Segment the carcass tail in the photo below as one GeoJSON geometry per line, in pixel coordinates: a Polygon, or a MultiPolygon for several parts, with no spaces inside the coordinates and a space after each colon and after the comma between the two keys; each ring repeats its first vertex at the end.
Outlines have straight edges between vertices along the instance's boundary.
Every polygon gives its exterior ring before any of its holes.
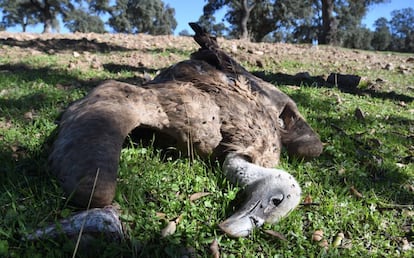
{"type": "Polygon", "coordinates": [[[190,27],[192,28],[195,33],[194,37],[193,37],[195,41],[199,44],[202,49],[207,49],[211,50],[215,49],[219,49],[219,48],[216,37],[213,36],[208,33],[207,30],[196,23],[189,23],[190,27]]]}
{"type": "Polygon", "coordinates": [[[193,37],[195,41],[199,44],[201,48],[196,52],[192,53],[191,58],[197,60],[201,60],[205,61],[211,65],[233,77],[237,74],[245,73],[245,71],[240,65],[225,52],[218,45],[216,37],[210,35],[205,28],[196,23],[189,23],[190,27],[194,30],[195,34],[193,37]]]}

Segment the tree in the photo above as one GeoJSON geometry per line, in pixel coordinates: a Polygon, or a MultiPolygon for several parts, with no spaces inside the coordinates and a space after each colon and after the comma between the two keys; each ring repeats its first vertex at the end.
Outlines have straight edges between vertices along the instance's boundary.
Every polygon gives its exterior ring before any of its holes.
{"type": "Polygon", "coordinates": [[[129,33],[146,33],[154,35],[168,34],[172,34],[174,29],[176,28],[177,23],[174,17],[175,13],[174,9],[165,4],[160,0],[118,0],[115,5],[107,9],[111,17],[109,18],[108,23],[116,32],[129,33]]]}
{"type": "Polygon", "coordinates": [[[241,35],[241,39],[245,39],[245,40],[249,38],[247,25],[250,14],[253,8],[255,7],[256,3],[252,1],[245,0],[241,0],[241,2],[236,2],[237,6],[240,11],[240,23],[241,35]]]}
{"type": "Polygon", "coordinates": [[[337,21],[334,16],[333,11],[334,13],[334,0],[322,0],[322,30],[321,35],[319,41],[322,44],[336,44],[337,42],[337,21]]]}
{"type": "Polygon", "coordinates": [[[3,28],[12,27],[19,24],[22,28],[22,31],[25,32],[28,25],[32,25],[37,24],[39,20],[36,14],[36,10],[33,7],[30,2],[26,1],[19,0],[15,1],[1,0],[0,3],[0,7],[2,10],[3,15],[2,22],[3,28]]]}
{"type": "Polygon", "coordinates": [[[220,37],[224,36],[227,31],[227,29],[224,23],[222,22],[216,23],[216,20],[213,14],[208,14],[210,15],[203,15],[199,18],[198,22],[202,27],[207,29],[210,33],[218,37],[220,37]]]}
{"type": "Polygon", "coordinates": [[[249,39],[249,34],[248,23],[250,15],[257,2],[261,2],[257,0],[208,0],[206,4],[203,9],[203,16],[199,19],[202,20],[209,21],[215,12],[222,8],[226,6],[229,10],[225,17],[232,27],[230,34],[241,39],[249,39]]]}
{"type": "Polygon", "coordinates": [[[104,23],[99,17],[100,16],[92,15],[88,13],[82,9],[75,9],[67,14],[64,19],[65,25],[71,32],[81,32],[86,33],[88,32],[103,33],[105,32],[104,23]]]}
{"type": "MultiPolygon", "coordinates": [[[[230,37],[235,37],[245,39],[251,39],[255,41],[262,41],[266,36],[266,40],[274,38],[271,34],[278,30],[278,35],[283,35],[279,32],[284,29],[292,29],[297,21],[303,19],[295,25],[306,23],[309,19],[311,12],[309,7],[310,1],[294,0],[264,0],[260,1],[230,0],[208,0],[203,10],[203,14],[199,20],[205,22],[210,22],[214,20],[211,18],[215,12],[222,8],[227,7],[227,12],[224,19],[231,25],[228,31],[230,37]]],[[[286,32],[282,37],[287,38],[286,32]]]]}
{"type": "Polygon", "coordinates": [[[285,37],[284,41],[288,42],[297,43],[311,43],[315,39],[318,34],[318,30],[320,26],[320,19],[318,14],[321,9],[319,2],[319,0],[306,1],[294,0],[289,1],[278,1],[277,10],[281,9],[285,9],[284,13],[279,13],[277,17],[281,20],[281,24],[280,29],[285,29],[288,33],[285,37]]]}
{"type": "Polygon", "coordinates": [[[183,30],[178,33],[179,37],[180,36],[190,37],[191,35],[191,33],[186,29],[183,30]]]}
{"type": "Polygon", "coordinates": [[[115,31],[116,32],[124,33],[128,33],[132,32],[132,25],[129,20],[129,14],[127,13],[128,7],[128,0],[117,0],[115,6],[112,6],[107,9],[102,9],[109,13],[111,17],[109,18],[108,23],[115,31]]]}
{"type": "Polygon", "coordinates": [[[18,0],[14,1],[2,0],[0,6],[3,10],[3,21],[6,26],[9,27],[19,24],[22,26],[23,31],[25,31],[27,25],[36,24],[40,22],[44,24],[43,32],[51,32],[52,28],[59,29],[59,24],[57,19],[57,15],[61,15],[65,17],[68,11],[74,9],[72,2],[80,2],[83,0],[63,0],[59,1],[55,0],[18,0]]]}
{"type": "Polygon", "coordinates": [[[374,24],[375,30],[373,34],[373,38],[371,42],[372,47],[377,50],[386,50],[389,48],[392,38],[392,37],[389,26],[388,25],[388,21],[386,18],[382,17],[378,19],[374,22],[374,24]]]}
{"type": "Polygon", "coordinates": [[[391,13],[392,17],[390,21],[391,32],[393,37],[393,47],[392,45],[393,50],[397,50],[409,52],[414,52],[414,30],[413,26],[414,22],[414,8],[404,8],[406,9],[396,10],[391,13]]]}
{"type": "Polygon", "coordinates": [[[44,25],[43,33],[48,33],[52,31],[52,28],[58,28],[59,25],[57,19],[57,14],[61,14],[65,16],[67,8],[72,8],[72,4],[70,0],[64,0],[60,1],[52,0],[29,0],[31,5],[37,12],[37,16],[44,25]]]}

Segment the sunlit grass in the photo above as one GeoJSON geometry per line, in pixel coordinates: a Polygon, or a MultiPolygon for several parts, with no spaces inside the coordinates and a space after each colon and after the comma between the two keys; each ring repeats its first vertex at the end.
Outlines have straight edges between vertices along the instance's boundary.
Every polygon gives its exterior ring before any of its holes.
{"type": "MultiPolygon", "coordinates": [[[[222,234],[217,225],[233,212],[233,203],[240,188],[230,185],[222,174],[219,166],[197,159],[191,161],[186,158],[172,159],[152,147],[131,144],[121,152],[118,185],[115,201],[121,208],[121,218],[126,230],[126,241],[121,243],[98,243],[96,247],[103,257],[138,256],[150,257],[181,256],[189,251],[200,257],[210,257],[209,246],[216,238],[222,257],[356,257],[413,256],[413,250],[403,251],[403,239],[413,243],[413,208],[403,205],[413,205],[414,194],[409,187],[414,185],[413,142],[414,127],[413,102],[402,103],[396,100],[371,96],[360,96],[341,92],[337,89],[307,85],[277,85],[295,100],[301,112],[320,136],[325,145],[322,156],[311,161],[292,159],[283,151],[280,166],[294,175],[301,184],[304,197],[309,196],[316,205],[300,206],[278,224],[264,225],[264,229],[275,231],[285,235],[287,242],[271,236],[259,229],[247,238],[233,239],[222,234]],[[163,239],[160,233],[168,221],[180,217],[176,233],[163,239]],[[312,240],[313,231],[321,229],[328,244],[327,249],[312,240]],[[189,195],[206,191],[209,195],[194,201],[189,201],[189,195]],[[345,238],[339,246],[332,245],[338,233],[343,233],[345,238]],[[365,117],[359,120],[354,114],[357,108],[364,112],[365,117]],[[362,198],[350,191],[351,187],[359,192],[362,198]]],[[[34,242],[23,241],[22,237],[41,227],[67,216],[76,209],[68,205],[59,186],[47,169],[47,155],[56,127],[55,121],[67,105],[85,95],[90,88],[100,81],[108,79],[132,79],[143,75],[141,71],[129,71],[122,66],[120,71],[94,69],[89,66],[69,68],[68,63],[77,60],[70,54],[42,54],[38,56],[23,55],[19,60],[8,57],[0,57],[0,65],[25,65],[27,69],[0,72],[0,212],[3,216],[0,222],[0,256],[17,257],[63,257],[72,255],[75,242],[50,240],[34,242]]],[[[289,74],[305,71],[313,72],[311,76],[335,71],[335,67],[331,68],[316,66],[307,61],[285,60],[273,63],[270,59],[263,70],[272,73],[282,70],[289,74]]],[[[405,87],[413,83],[413,76],[380,69],[359,72],[373,80],[380,77],[395,87],[395,91],[414,97],[405,87]]],[[[154,59],[174,54],[180,56],[188,55],[186,51],[165,48],[153,50],[154,59]]],[[[105,58],[106,54],[99,54],[97,58],[105,58]]],[[[253,71],[257,67],[247,67],[253,71]]]]}

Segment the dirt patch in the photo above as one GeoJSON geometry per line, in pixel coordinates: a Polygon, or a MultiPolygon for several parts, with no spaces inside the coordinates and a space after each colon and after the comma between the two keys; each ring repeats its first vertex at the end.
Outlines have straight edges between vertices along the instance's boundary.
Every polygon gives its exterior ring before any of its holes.
{"type": "MultiPolygon", "coordinates": [[[[71,58],[65,58],[67,67],[81,69],[87,68],[96,69],[112,69],[112,71],[128,70],[143,73],[152,73],[162,68],[188,58],[190,53],[195,51],[198,47],[191,37],[171,36],[154,36],[143,34],[130,35],[126,34],[97,34],[93,33],[55,34],[44,34],[0,32],[0,55],[16,63],[23,57],[44,54],[67,55],[71,58]]],[[[280,43],[254,43],[238,40],[227,40],[220,38],[218,40],[223,49],[243,64],[252,67],[256,70],[264,70],[268,72],[294,75],[301,72],[306,72],[313,76],[327,77],[330,73],[355,74],[361,76],[364,82],[375,91],[394,91],[396,86],[384,79],[384,73],[403,78],[414,74],[414,62],[412,56],[401,54],[345,49],[328,46],[315,47],[307,44],[296,45],[280,43]]],[[[413,81],[401,79],[402,84],[397,86],[406,88],[413,87],[413,81]]]]}

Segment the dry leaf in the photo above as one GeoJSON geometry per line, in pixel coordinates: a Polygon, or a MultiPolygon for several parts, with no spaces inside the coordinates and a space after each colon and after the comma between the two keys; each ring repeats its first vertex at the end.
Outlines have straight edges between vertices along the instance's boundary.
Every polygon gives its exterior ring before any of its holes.
{"type": "Polygon", "coordinates": [[[410,192],[414,192],[414,186],[410,184],[406,184],[406,189],[410,192]]]}
{"type": "Polygon", "coordinates": [[[411,249],[412,248],[409,242],[406,238],[403,238],[402,241],[402,249],[403,251],[407,251],[411,249]]]}
{"type": "Polygon", "coordinates": [[[33,113],[30,111],[29,111],[25,113],[24,116],[25,119],[30,121],[33,120],[33,113]]]}
{"type": "Polygon", "coordinates": [[[323,238],[323,234],[325,233],[321,230],[315,230],[315,231],[312,235],[312,240],[318,242],[322,240],[323,238]]]}
{"type": "Polygon", "coordinates": [[[175,233],[176,229],[176,222],[174,221],[169,221],[169,222],[166,227],[162,229],[161,233],[161,237],[164,238],[171,235],[175,233]]]}
{"type": "Polygon", "coordinates": [[[309,204],[313,202],[312,199],[311,195],[309,194],[307,194],[304,200],[304,204],[307,205],[305,204],[309,204]]]}
{"type": "Polygon", "coordinates": [[[363,195],[357,190],[356,190],[354,186],[351,186],[350,189],[351,193],[356,197],[359,198],[363,198],[363,195]]]}
{"type": "Polygon", "coordinates": [[[182,214],[180,215],[173,220],[177,225],[181,220],[182,220],[183,216],[182,214]]]}
{"type": "Polygon", "coordinates": [[[286,237],[282,234],[278,232],[271,230],[264,230],[264,232],[274,237],[284,241],[287,241],[286,237]]]}
{"type": "Polygon", "coordinates": [[[310,194],[308,194],[304,199],[303,203],[300,204],[306,207],[307,207],[314,205],[321,205],[318,203],[313,202],[312,198],[310,194]]]}
{"type": "Polygon", "coordinates": [[[212,254],[213,258],[219,258],[220,256],[219,247],[218,243],[216,239],[214,239],[210,246],[210,250],[212,254]]]}
{"type": "Polygon", "coordinates": [[[8,120],[4,121],[0,120],[0,129],[8,129],[12,127],[13,126],[11,122],[8,120]]]}
{"type": "Polygon", "coordinates": [[[166,214],[161,212],[156,212],[156,216],[160,219],[166,219],[166,214]]]}
{"type": "Polygon", "coordinates": [[[195,193],[191,195],[190,196],[189,198],[191,202],[192,202],[206,196],[212,194],[208,192],[197,192],[199,193],[195,193]]]}
{"type": "Polygon", "coordinates": [[[329,249],[329,245],[327,240],[325,239],[323,239],[323,240],[319,242],[319,246],[325,248],[325,250],[328,250],[329,249]]]}

